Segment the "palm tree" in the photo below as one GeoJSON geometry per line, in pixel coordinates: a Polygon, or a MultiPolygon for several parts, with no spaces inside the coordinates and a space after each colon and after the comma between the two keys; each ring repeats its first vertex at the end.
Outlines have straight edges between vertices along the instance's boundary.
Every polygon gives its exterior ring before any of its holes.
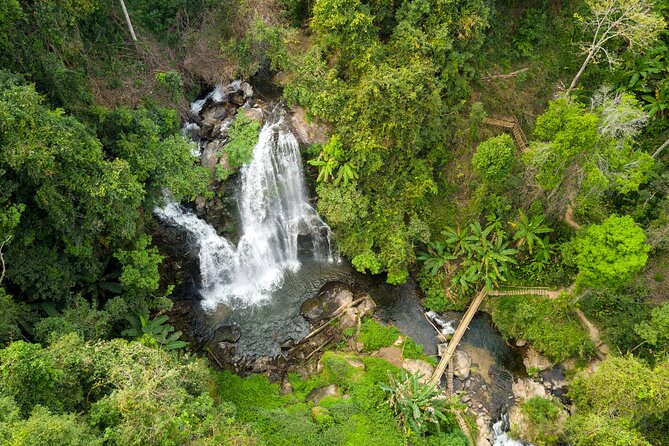
{"type": "Polygon", "coordinates": [[[519,218],[515,221],[509,222],[510,226],[515,229],[513,240],[515,240],[517,248],[521,248],[526,244],[531,255],[535,245],[543,247],[545,242],[541,239],[540,234],[545,234],[553,231],[552,229],[543,223],[545,216],[541,214],[533,216],[530,219],[521,209],[519,212],[519,218]]]}

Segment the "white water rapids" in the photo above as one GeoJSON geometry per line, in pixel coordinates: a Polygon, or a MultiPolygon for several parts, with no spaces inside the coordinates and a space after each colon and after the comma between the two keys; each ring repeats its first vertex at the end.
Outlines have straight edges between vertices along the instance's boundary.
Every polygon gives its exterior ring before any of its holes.
{"type": "Polygon", "coordinates": [[[217,234],[214,228],[189,210],[177,203],[169,203],[163,208],[156,208],[155,213],[164,221],[187,230],[192,236],[199,250],[202,304],[205,309],[214,309],[220,303],[241,307],[256,304],[269,298],[273,290],[281,286],[286,270],[295,271],[301,267],[298,257],[298,236],[303,236],[311,241],[310,251],[317,261],[333,262],[330,244],[330,228],[322,221],[314,208],[308,203],[298,142],[284,123],[284,114],[282,110],[273,121],[266,124],[262,129],[250,163],[241,168],[237,199],[241,221],[241,238],[236,246],[217,234]]]}

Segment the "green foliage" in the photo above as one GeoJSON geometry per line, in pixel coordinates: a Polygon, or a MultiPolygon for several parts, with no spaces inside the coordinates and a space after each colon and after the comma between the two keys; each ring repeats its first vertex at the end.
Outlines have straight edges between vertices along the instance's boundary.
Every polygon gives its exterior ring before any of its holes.
{"type": "Polygon", "coordinates": [[[546,248],[546,244],[543,239],[540,238],[540,235],[552,232],[554,231],[543,223],[545,216],[541,214],[529,217],[520,209],[518,219],[510,223],[511,228],[515,230],[512,240],[516,241],[516,245],[520,248],[526,245],[530,254],[532,254],[535,244],[539,249],[546,248]]]}
{"type": "Polygon", "coordinates": [[[588,375],[580,374],[570,385],[570,396],[576,404],[581,417],[574,420],[571,424],[571,436],[577,437],[582,444],[602,444],[591,442],[593,438],[611,438],[612,444],[657,444],[666,438],[666,412],[669,408],[669,389],[666,385],[666,380],[669,375],[669,364],[664,360],[652,368],[633,356],[621,357],[609,356],[597,369],[594,373],[588,375]],[[601,421],[601,427],[590,434],[585,427],[597,420],[601,421]],[[632,443],[623,443],[618,438],[631,439],[632,443]]]}
{"type": "Polygon", "coordinates": [[[119,298],[108,301],[104,309],[97,308],[95,303],[90,303],[79,295],[69,300],[61,315],[57,314],[41,319],[35,324],[34,335],[37,340],[44,343],[70,333],[75,333],[85,340],[95,340],[108,338],[111,334],[114,324],[122,320],[126,315],[125,301],[119,298]]]}
{"type": "Polygon", "coordinates": [[[405,358],[426,360],[433,363],[433,360],[425,356],[422,345],[416,343],[411,337],[403,335],[394,325],[384,325],[369,317],[362,322],[359,335],[358,340],[363,343],[365,351],[370,352],[375,351],[383,347],[390,347],[401,335],[404,340],[399,346],[405,358]]]}
{"type": "Polygon", "coordinates": [[[399,379],[389,374],[389,385],[382,385],[382,389],[390,394],[388,403],[394,411],[407,434],[415,433],[422,436],[432,428],[440,433],[442,422],[450,421],[446,414],[450,406],[450,401],[441,397],[441,393],[434,384],[423,384],[418,380],[422,377],[416,373],[409,375],[403,369],[399,379]]]}
{"type": "Polygon", "coordinates": [[[468,92],[461,69],[466,72],[466,61],[479,45],[487,15],[487,8],[478,0],[446,5],[430,0],[414,6],[413,2],[362,2],[358,0],[325,0],[313,4],[310,23],[314,45],[287,61],[285,69],[292,74],[284,94],[290,102],[304,105],[309,115],[332,125],[332,137],[312,163],[319,168],[318,177],[319,212],[333,225],[342,252],[351,258],[356,269],[373,273],[386,272],[388,283],[403,283],[408,277],[408,267],[416,260],[415,245],[429,241],[430,199],[438,191],[434,171],[446,162],[448,129],[447,115],[468,92]]]}
{"type": "Polygon", "coordinates": [[[629,421],[604,414],[592,414],[582,415],[578,414],[569,418],[567,425],[570,443],[576,446],[598,446],[602,445],[619,446],[652,446],[637,430],[630,426],[629,421]]]}
{"type": "Polygon", "coordinates": [[[559,444],[562,437],[563,431],[560,418],[560,413],[562,409],[561,405],[555,401],[539,397],[533,397],[520,404],[521,412],[526,418],[528,422],[527,426],[518,427],[523,433],[522,438],[538,446],[546,446],[559,444]]]}
{"type": "Polygon", "coordinates": [[[641,322],[635,326],[634,331],[647,343],[654,347],[658,352],[666,352],[669,347],[669,304],[665,303],[657,307],[652,310],[650,320],[641,322]]]}
{"type": "Polygon", "coordinates": [[[138,314],[137,317],[127,317],[132,327],[123,331],[121,335],[132,338],[139,338],[140,341],[147,340],[150,344],[154,344],[168,351],[179,349],[186,347],[187,343],[178,339],[182,336],[182,331],[177,331],[173,333],[174,327],[165,323],[169,318],[165,315],[151,319],[145,314],[138,314]]]}
{"type": "Polygon", "coordinates": [[[183,86],[184,88],[183,80],[179,72],[172,70],[165,72],[160,72],[156,74],[156,78],[159,83],[167,90],[175,101],[177,101],[183,97],[183,86]]]}
{"type": "Polygon", "coordinates": [[[0,439],[11,438],[10,444],[24,445],[65,444],[153,445],[182,444],[214,445],[223,444],[253,444],[253,438],[235,422],[230,410],[218,405],[207,391],[211,383],[210,373],[202,361],[180,359],[159,349],[150,348],[140,343],[117,340],[85,344],[78,336],[72,334],[61,338],[47,348],[23,342],[16,342],[0,352],[0,408],[7,409],[0,412],[0,439]],[[16,403],[15,410],[7,397],[11,397],[16,403]]]}
{"type": "Polygon", "coordinates": [[[634,139],[645,122],[645,118],[635,99],[628,95],[616,95],[612,97],[605,91],[600,93],[592,108],[588,109],[582,105],[567,98],[561,98],[550,102],[547,111],[537,118],[530,150],[524,157],[540,186],[545,189],[552,190],[560,187],[578,191],[577,202],[585,211],[599,205],[599,200],[606,191],[613,190],[623,193],[635,192],[646,180],[646,176],[654,161],[649,155],[634,148],[634,139]],[[569,168],[580,173],[565,176],[569,168]]]}
{"type": "Polygon", "coordinates": [[[174,200],[193,199],[198,195],[206,194],[209,178],[209,171],[199,166],[198,160],[192,156],[190,145],[180,133],[180,120],[176,110],[166,109],[153,106],[142,107],[133,110],[121,107],[114,109],[96,108],[94,112],[97,132],[106,152],[111,156],[120,157],[128,161],[134,174],[143,184],[151,199],[155,201],[161,200],[167,187],[174,200]]]}
{"type": "Polygon", "coordinates": [[[505,133],[489,139],[479,144],[472,159],[472,163],[476,172],[483,180],[492,184],[503,184],[510,174],[514,163],[515,144],[510,135],[505,133]]]}
{"type": "Polygon", "coordinates": [[[238,168],[247,163],[251,160],[254,148],[258,141],[258,134],[260,127],[259,123],[250,119],[241,109],[237,114],[228,132],[228,141],[224,148],[225,153],[228,155],[228,161],[231,166],[238,168]]]}
{"type": "Polygon", "coordinates": [[[119,261],[122,267],[122,272],[120,277],[120,281],[126,291],[136,294],[155,292],[159,286],[160,277],[158,268],[163,258],[158,252],[157,248],[150,246],[151,242],[151,237],[145,235],[138,238],[135,245],[135,249],[127,251],[123,250],[118,250],[114,255],[119,261]]]}
{"type": "Polygon", "coordinates": [[[600,225],[592,225],[580,234],[575,243],[576,253],[575,262],[579,268],[578,282],[582,284],[597,287],[609,287],[613,288],[626,284],[646,263],[650,247],[646,242],[646,237],[643,231],[634,221],[631,217],[612,215],[600,225]]]}
{"type": "Polygon", "coordinates": [[[577,317],[572,317],[568,295],[563,295],[557,299],[551,300],[545,297],[535,296],[505,296],[491,300],[491,315],[496,326],[506,338],[521,339],[526,339],[538,350],[555,361],[559,362],[571,356],[587,357],[593,353],[593,346],[584,327],[579,324],[577,317]]]}
{"type": "Polygon", "coordinates": [[[96,437],[96,432],[79,417],[75,414],[52,414],[45,407],[37,406],[27,419],[11,418],[0,422],[0,439],[5,439],[7,445],[18,446],[39,446],[43,445],[64,446],[97,446],[103,444],[102,438],[96,437]]]}
{"type": "Polygon", "coordinates": [[[647,302],[647,294],[642,290],[637,290],[624,288],[619,290],[592,290],[584,294],[579,301],[579,305],[584,312],[596,325],[602,332],[604,338],[610,347],[615,347],[622,352],[628,352],[635,348],[643,341],[635,331],[635,327],[647,320],[650,316],[650,308],[647,302]]]}
{"type": "Polygon", "coordinates": [[[21,303],[15,302],[11,296],[7,294],[4,288],[0,287],[0,307],[2,310],[0,313],[0,348],[13,341],[21,339],[22,335],[21,330],[21,326],[32,319],[32,315],[28,306],[21,303]]]}

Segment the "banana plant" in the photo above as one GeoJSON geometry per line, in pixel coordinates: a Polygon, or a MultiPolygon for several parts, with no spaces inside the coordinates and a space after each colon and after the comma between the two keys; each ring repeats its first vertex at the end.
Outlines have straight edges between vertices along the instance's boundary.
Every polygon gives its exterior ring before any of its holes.
{"type": "Polygon", "coordinates": [[[447,246],[439,242],[430,242],[428,245],[428,252],[419,252],[417,258],[423,262],[423,268],[432,275],[436,275],[440,270],[445,269],[450,261],[458,258],[447,250],[447,246]]]}
{"type": "Polygon", "coordinates": [[[139,338],[147,336],[155,340],[158,345],[166,350],[174,350],[186,347],[189,344],[179,339],[182,335],[181,331],[172,332],[175,330],[173,326],[165,324],[169,317],[165,315],[149,320],[148,316],[144,314],[138,314],[135,316],[127,318],[132,327],[121,332],[123,336],[134,338],[139,338]]]}
{"type": "Polygon", "coordinates": [[[515,231],[513,239],[516,243],[516,248],[521,248],[526,245],[530,254],[532,254],[535,246],[543,247],[543,241],[539,235],[552,232],[553,230],[544,223],[545,215],[535,215],[530,218],[520,209],[518,219],[514,221],[509,222],[509,224],[515,231]]]}
{"type": "Polygon", "coordinates": [[[425,434],[431,426],[436,428],[437,432],[441,432],[441,423],[449,421],[446,413],[452,404],[450,400],[442,397],[436,385],[427,383],[421,383],[419,371],[409,376],[403,368],[399,379],[389,373],[389,385],[381,384],[381,388],[390,395],[387,402],[398,417],[407,435],[415,434],[420,435],[425,434]]]}

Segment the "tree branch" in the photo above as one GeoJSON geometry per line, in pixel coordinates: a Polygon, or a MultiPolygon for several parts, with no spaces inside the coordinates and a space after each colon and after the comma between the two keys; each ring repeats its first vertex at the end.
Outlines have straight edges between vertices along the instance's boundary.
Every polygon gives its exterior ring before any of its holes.
{"type": "Polygon", "coordinates": [[[11,236],[9,236],[1,243],[0,244],[0,269],[1,267],[0,276],[0,284],[1,284],[5,276],[6,268],[2,250],[4,246],[11,238],[11,236]]]}
{"type": "Polygon", "coordinates": [[[655,159],[656,159],[665,148],[669,146],[669,139],[668,139],[653,153],[652,157],[655,159]]]}

